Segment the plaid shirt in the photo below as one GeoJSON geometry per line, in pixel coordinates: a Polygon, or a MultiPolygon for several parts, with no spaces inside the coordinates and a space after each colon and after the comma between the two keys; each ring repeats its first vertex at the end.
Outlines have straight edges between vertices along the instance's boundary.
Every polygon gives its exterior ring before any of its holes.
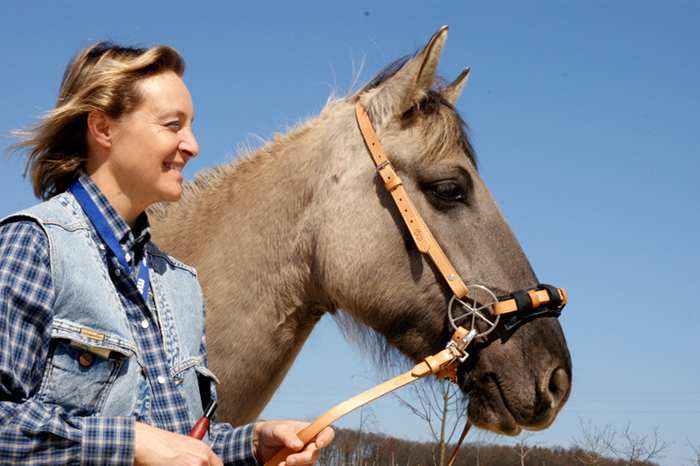
{"type": "MultiPolygon", "coordinates": [[[[114,465],[132,464],[134,455],[134,427],[136,420],[127,414],[121,417],[92,416],[88,417],[71,416],[59,408],[48,406],[34,398],[42,379],[48,355],[55,294],[51,277],[48,240],[42,228],[31,220],[8,223],[0,227],[0,464],[63,465],[67,464],[114,465]]],[[[136,325],[147,319],[150,325],[137,325],[141,332],[136,332],[136,343],[146,365],[152,391],[151,423],[156,427],[187,435],[191,428],[187,405],[170,374],[170,365],[164,349],[152,299],[148,307],[138,298],[134,277],[117,276],[115,284],[128,317],[136,325]]],[[[113,208],[91,179],[83,175],[80,181],[111,227],[132,264],[138,264],[151,234],[145,213],[137,221],[133,232],[113,208]]],[[[255,465],[252,443],[253,424],[234,429],[230,424],[214,423],[211,428],[211,448],[228,465],[255,465]]],[[[202,335],[201,353],[206,356],[205,340],[202,335]]],[[[112,267],[119,267],[113,257],[112,267]]],[[[97,233],[93,231],[94,237],[100,242],[97,233]]]]}

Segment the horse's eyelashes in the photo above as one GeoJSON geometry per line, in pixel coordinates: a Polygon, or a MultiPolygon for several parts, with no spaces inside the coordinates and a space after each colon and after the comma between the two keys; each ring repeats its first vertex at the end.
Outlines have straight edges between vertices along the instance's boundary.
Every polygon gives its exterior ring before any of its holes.
{"type": "Polygon", "coordinates": [[[465,194],[462,189],[457,183],[451,182],[441,182],[434,185],[434,189],[436,194],[441,197],[448,200],[462,200],[465,194]]]}
{"type": "Polygon", "coordinates": [[[468,195],[467,188],[464,183],[457,180],[449,179],[430,183],[425,186],[424,189],[429,195],[434,204],[440,209],[447,209],[453,207],[458,204],[466,204],[468,195]]]}

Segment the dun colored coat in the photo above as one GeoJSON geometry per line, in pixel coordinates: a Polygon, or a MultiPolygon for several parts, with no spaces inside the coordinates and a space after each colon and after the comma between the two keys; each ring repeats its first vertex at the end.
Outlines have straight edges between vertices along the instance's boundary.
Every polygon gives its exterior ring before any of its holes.
{"type": "MultiPolygon", "coordinates": [[[[436,67],[448,30],[443,27],[415,57],[392,64],[355,95],[329,102],[319,115],[276,139],[245,159],[215,169],[198,177],[186,190],[181,202],[151,210],[155,241],[165,250],[198,269],[207,304],[207,329],[210,364],[220,378],[221,418],[237,424],[254,420],[275,392],[314,326],[324,314],[340,315],[342,325],[356,325],[414,361],[441,350],[451,334],[445,313],[451,292],[431,263],[417,251],[395,207],[377,175],[355,121],[354,104],[362,101],[384,146],[421,214],[466,282],[484,284],[500,295],[537,284],[535,273],[479,175],[474,154],[454,105],[468,77],[468,69],[446,87],[436,82],[436,67]]],[[[560,325],[554,317],[537,318],[479,349],[459,381],[469,399],[468,412],[475,425],[512,436],[523,428],[540,429],[550,425],[570,394],[571,361],[560,325]]]]}

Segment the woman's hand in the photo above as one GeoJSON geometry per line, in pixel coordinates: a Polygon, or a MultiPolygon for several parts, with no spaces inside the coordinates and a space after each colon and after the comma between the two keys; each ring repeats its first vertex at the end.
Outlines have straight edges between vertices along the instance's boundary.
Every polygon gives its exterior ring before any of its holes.
{"type": "Polygon", "coordinates": [[[332,441],[335,434],[332,428],[328,427],[322,431],[303,449],[303,443],[296,434],[310,424],[306,422],[283,420],[259,422],[255,425],[254,434],[255,455],[259,462],[263,464],[273,457],[279,450],[285,447],[297,452],[288,456],[286,460],[279,465],[284,466],[292,466],[311,465],[318,460],[321,448],[328,446],[332,441]]]}
{"type": "Polygon", "coordinates": [[[194,438],[167,431],[145,424],[137,422],[135,426],[134,466],[223,466],[222,462],[215,454],[206,443],[194,438]]]}

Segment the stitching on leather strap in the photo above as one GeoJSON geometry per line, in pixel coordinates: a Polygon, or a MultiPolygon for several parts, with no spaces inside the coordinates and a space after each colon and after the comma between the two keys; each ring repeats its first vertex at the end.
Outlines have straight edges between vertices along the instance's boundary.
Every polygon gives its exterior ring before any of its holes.
{"type": "Polygon", "coordinates": [[[367,114],[361,103],[357,102],[355,109],[358,126],[370,154],[387,190],[391,195],[420,252],[428,255],[443,276],[447,284],[458,298],[462,298],[467,294],[468,290],[462,279],[432,234],[408,196],[400,178],[397,174],[381,146],[367,114]]]}

